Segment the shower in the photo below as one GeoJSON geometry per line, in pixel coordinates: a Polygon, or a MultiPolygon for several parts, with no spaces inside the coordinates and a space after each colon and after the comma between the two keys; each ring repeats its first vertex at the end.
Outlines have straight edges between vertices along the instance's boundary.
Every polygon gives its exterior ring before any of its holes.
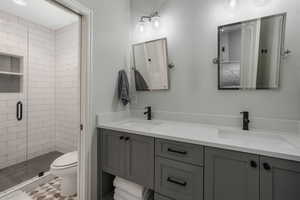
{"type": "Polygon", "coordinates": [[[12,0],[1,0],[0,5],[0,58],[0,193],[34,177],[43,176],[49,169],[52,162],[63,154],[77,150],[80,118],[80,17],[64,8],[53,5],[46,1],[32,1],[24,6],[16,5],[12,0]]]}

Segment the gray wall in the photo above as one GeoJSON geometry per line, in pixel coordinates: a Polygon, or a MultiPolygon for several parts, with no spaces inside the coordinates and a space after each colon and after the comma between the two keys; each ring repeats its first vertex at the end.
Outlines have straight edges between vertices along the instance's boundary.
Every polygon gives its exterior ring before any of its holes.
{"type": "MultiPolygon", "coordinates": [[[[119,69],[126,68],[129,58],[128,53],[129,31],[129,0],[78,0],[84,5],[94,10],[94,39],[93,43],[94,47],[93,57],[94,71],[93,75],[94,83],[94,96],[95,108],[94,112],[99,114],[124,110],[125,108],[121,106],[117,100],[116,91],[116,81],[119,69]]],[[[97,168],[96,161],[97,157],[96,152],[97,145],[96,141],[96,131],[89,138],[92,143],[91,148],[92,166],[91,172],[92,176],[91,191],[92,189],[92,199],[95,200],[97,188],[96,179],[97,168]]]]}
{"type": "Polygon", "coordinates": [[[229,9],[224,5],[226,1],[222,0],[190,0],[186,1],[178,0],[155,0],[151,1],[143,0],[131,0],[132,39],[132,43],[163,37],[168,37],[169,59],[175,63],[176,67],[170,71],[171,88],[169,91],[153,92],[140,92],[135,95],[132,108],[135,109],[141,109],[147,104],[152,105],[155,110],[175,112],[211,114],[239,115],[239,112],[245,109],[249,110],[254,117],[260,117],[290,119],[300,120],[300,63],[298,59],[300,55],[299,41],[295,42],[300,33],[300,27],[295,25],[300,23],[300,16],[297,10],[300,6],[299,0],[289,0],[283,1],[277,0],[273,0],[266,6],[262,7],[258,7],[254,5],[252,0],[242,0],[236,9],[229,9]],[[281,71],[280,90],[244,91],[217,91],[217,66],[212,64],[212,60],[217,54],[217,26],[221,25],[272,14],[282,13],[283,12],[288,12],[287,24],[286,43],[286,47],[293,51],[292,55],[284,61],[281,71]],[[137,17],[158,9],[162,18],[162,26],[160,30],[151,30],[146,33],[139,33],[136,27],[137,17]]]}

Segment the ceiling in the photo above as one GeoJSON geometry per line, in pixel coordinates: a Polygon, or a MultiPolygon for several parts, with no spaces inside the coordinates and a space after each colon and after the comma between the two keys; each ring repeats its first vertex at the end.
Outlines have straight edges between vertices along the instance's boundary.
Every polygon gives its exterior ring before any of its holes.
{"type": "Polygon", "coordinates": [[[47,2],[47,0],[23,0],[27,2],[27,6],[22,6],[18,5],[12,0],[0,0],[0,10],[4,11],[11,14],[15,15],[30,21],[47,27],[54,30],[70,24],[76,22],[80,18],[75,14],[70,11],[57,6],[51,3],[47,2]]]}

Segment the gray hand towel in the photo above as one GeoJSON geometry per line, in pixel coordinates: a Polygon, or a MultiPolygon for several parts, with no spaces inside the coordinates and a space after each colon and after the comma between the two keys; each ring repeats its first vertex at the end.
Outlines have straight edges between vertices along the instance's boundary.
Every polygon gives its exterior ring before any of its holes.
{"type": "Polygon", "coordinates": [[[135,83],[137,92],[138,91],[148,91],[149,89],[149,88],[144,78],[140,72],[136,69],[134,69],[135,83]]]}
{"type": "Polygon", "coordinates": [[[118,95],[120,100],[123,104],[125,107],[130,101],[129,88],[129,84],[126,72],[125,70],[121,70],[119,71],[118,80],[118,95]]]}

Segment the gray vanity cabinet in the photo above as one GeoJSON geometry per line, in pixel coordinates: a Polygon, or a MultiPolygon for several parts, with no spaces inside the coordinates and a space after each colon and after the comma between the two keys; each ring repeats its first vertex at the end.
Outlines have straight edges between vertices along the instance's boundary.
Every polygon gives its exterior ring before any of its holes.
{"type": "Polygon", "coordinates": [[[128,180],[131,180],[148,188],[154,189],[154,155],[154,138],[141,136],[137,135],[127,135],[125,139],[129,138],[128,139],[126,146],[127,160],[126,158],[127,170],[127,176],[128,180]]]}
{"type": "Polygon", "coordinates": [[[124,177],[125,173],[125,146],[126,144],[123,139],[124,139],[124,133],[108,130],[102,129],[102,166],[103,170],[107,172],[117,176],[124,177]]]}
{"type": "Polygon", "coordinates": [[[246,153],[178,142],[139,135],[109,130],[101,129],[101,150],[98,163],[100,164],[105,176],[102,183],[102,196],[108,194],[112,198],[110,192],[113,191],[113,180],[115,176],[124,178],[155,191],[154,200],[246,200],[300,200],[300,162],[290,161],[246,153]]]}
{"type": "Polygon", "coordinates": [[[260,166],[261,173],[260,174],[261,197],[260,200],[300,200],[300,163],[273,158],[261,157],[260,166]]]}
{"type": "Polygon", "coordinates": [[[106,130],[102,129],[102,167],[104,171],[113,175],[121,177],[127,179],[151,189],[155,188],[154,187],[154,138],[131,134],[125,133],[121,133],[116,131],[110,130],[106,130]]]}
{"type": "Polygon", "coordinates": [[[205,152],[205,196],[205,200],[259,200],[259,156],[250,154],[237,152],[218,149],[206,147],[205,152]]]}

